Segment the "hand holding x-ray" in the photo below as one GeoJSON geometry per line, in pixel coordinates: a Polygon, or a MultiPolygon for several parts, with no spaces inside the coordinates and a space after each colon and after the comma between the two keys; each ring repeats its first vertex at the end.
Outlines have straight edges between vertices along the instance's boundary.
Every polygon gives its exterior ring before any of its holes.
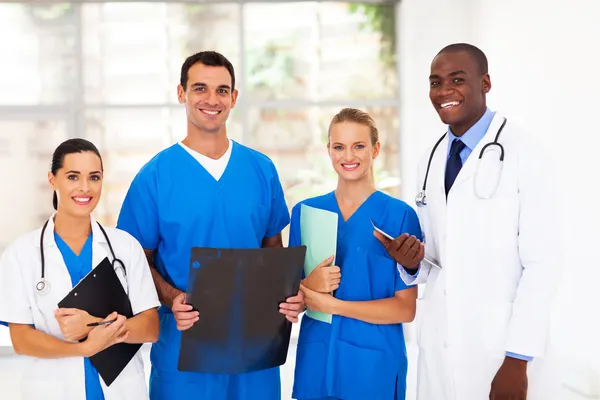
{"type": "Polygon", "coordinates": [[[199,319],[199,312],[190,305],[186,303],[186,294],[187,293],[183,292],[176,296],[173,302],[172,311],[176,321],[177,329],[181,331],[186,330],[192,327],[199,319]]]}

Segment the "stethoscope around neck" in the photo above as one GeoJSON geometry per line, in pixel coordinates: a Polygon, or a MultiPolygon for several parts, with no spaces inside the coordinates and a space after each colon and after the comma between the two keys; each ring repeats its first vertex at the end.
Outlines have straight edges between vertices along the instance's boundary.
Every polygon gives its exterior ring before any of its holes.
{"type": "MultiPolygon", "coordinates": [[[[41,269],[41,279],[37,282],[35,286],[37,291],[40,295],[45,295],[50,291],[51,287],[50,282],[45,277],[45,258],[43,242],[45,231],[49,222],[47,220],[42,229],[40,236],[40,247],[41,269]]],[[[109,238],[101,224],[97,222],[97,224],[105,238],[107,243],[113,259],[112,264],[113,268],[116,274],[118,269],[121,269],[124,277],[127,278],[126,270],[123,262],[119,259],[116,256],[109,238]]]]}
{"type": "MultiPolygon", "coordinates": [[[[423,183],[422,190],[417,195],[415,199],[416,205],[419,207],[423,207],[427,205],[426,188],[428,176],[434,154],[437,148],[446,136],[448,133],[444,133],[436,143],[433,148],[430,154],[423,183]]],[[[507,119],[503,117],[503,121],[496,135],[494,141],[486,144],[481,150],[479,156],[479,160],[481,160],[486,150],[493,146],[497,146],[500,150],[499,161],[501,166],[504,160],[504,148],[498,141],[501,132],[506,124],[507,119]]],[[[474,189],[475,193],[478,198],[487,199],[491,198],[495,191],[498,182],[496,182],[496,187],[487,195],[482,195],[478,193],[476,185],[474,189]]]]}

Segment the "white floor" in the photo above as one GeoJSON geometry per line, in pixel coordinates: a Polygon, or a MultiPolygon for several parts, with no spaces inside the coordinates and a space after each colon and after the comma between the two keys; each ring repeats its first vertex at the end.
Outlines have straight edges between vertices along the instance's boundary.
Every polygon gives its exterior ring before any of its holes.
{"type": "MultiPolygon", "coordinates": [[[[559,389],[560,393],[556,398],[562,400],[595,400],[600,399],[600,377],[592,370],[578,366],[565,364],[561,361],[557,363],[562,365],[563,373],[559,374],[564,382],[559,389]],[[570,376],[564,375],[566,371],[570,372],[570,376]]],[[[21,377],[25,363],[23,358],[10,354],[12,349],[0,346],[0,400],[21,400],[20,389],[22,384],[21,377]]],[[[296,344],[294,339],[290,346],[287,363],[282,367],[282,400],[291,399],[291,395],[293,380],[293,370],[295,362],[295,354],[296,344]]],[[[408,350],[409,361],[408,391],[406,400],[415,400],[416,375],[414,370],[417,352],[413,341],[409,340],[408,350]]],[[[146,361],[147,373],[149,372],[149,346],[144,346],[142,350],[146,361]]]]}
{"type": "MultiPolygon", "coordinates": [[[[21,376],[25,364],[23,358],[13,355],[7,354],[10,350],[3,348],[0,353],[0,399],[5,400],[21,400],[20,391],[21,383],[21,376]]],[[[295,363],[295,342],[290,345],[287,362],[282,368],[281,374],[282,378],[282,400],[291,399],[291,395],[293,382],[293,367],[295,363]]],[[[150,365],[149,360],[149,347],[144,346],[142,350],[145,358],[148,374],[150,365]]],[[[415,399],[413,394],[412,397],[408,397],[407,400],[415,399]]]]}

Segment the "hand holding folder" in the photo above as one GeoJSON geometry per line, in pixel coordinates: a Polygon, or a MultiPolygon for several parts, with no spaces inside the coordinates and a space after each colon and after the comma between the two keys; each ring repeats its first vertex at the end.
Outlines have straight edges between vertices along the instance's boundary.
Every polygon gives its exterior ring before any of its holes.
{"type": "MultiPolygon", "coordinates": [[[[337,248],[337,239],[338,215],[330,211],[315,208],[302,204],[300,217],[301,233],[301,244],[307,247],[304,265],[304,274],[306,278],[315,268],[327,258],[333,255],[332,263],[335,263],[335,256],[337,248]]],[[[314,319],[327,323],[332,323],[332,315],[315,311],[308,309],[305,314],[314,319]]]]}
{"type": "Polygon", "coordinates": [[[332,293],[338,289],[341,279],[340,267],[331,265],[335,256],[331,256],[315,267],[309,275],[303,280],[303,285],[312,290],[322,293],[332,293]]]}

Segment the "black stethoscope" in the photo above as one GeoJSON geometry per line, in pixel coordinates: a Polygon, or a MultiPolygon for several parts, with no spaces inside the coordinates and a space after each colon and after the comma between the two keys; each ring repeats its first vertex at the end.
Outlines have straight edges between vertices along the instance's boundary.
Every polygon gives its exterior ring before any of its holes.
{"type": "MultiPolygon", "coordinates": [[[[436,143],[433,148],[430,154],[428,162],[425,176],[422,189],[417,195],[415,199],[416,205],[419,207],[423,207],[427,205],[426,190],[426,186],[429,172],[433,157],[437,148],[446,136],[447,134],[446,132],[436,143]]],[[[501,132],[506,124],[507,120],[506,118],[503,118],[503,122],[496,134],[494,141],[486,144],[482,149],[479,155],[479,160],[481,160],[483,156],[485,151],[492,146],[496,146],[500,149],[500,153],[499,160],[501,165],[504,160],[504,148],[498,141],[501,132]]],[[[479,196],[477,189],[475,189],[475,194],[480,198],[489,198],[492,196],[479,196]]],[[[493,190],[491,194],[493,195],[493,190]]]]}
{"type": "MultiPolygon", "coordinates": [[[[40,246],[41,268],[41,279],[37,282],[36,287],[39,294],[45,294],[49,292],[50,288],[50,282],[45,279],[45,259],[43,241],[45,231],[49,221],[46,221],[42,229],[40,237],[40,246]]],[[[112,245],[109,238],[101,224],[97,222],[97,224],[102,232],[106,240],[110,250],[113,259],[112,264],[113,268],[116,274],[118,269],[121,269],[124,277],[127,278],[126,273],[125,265],[120,259],[116,258],[112,245]]]]}

